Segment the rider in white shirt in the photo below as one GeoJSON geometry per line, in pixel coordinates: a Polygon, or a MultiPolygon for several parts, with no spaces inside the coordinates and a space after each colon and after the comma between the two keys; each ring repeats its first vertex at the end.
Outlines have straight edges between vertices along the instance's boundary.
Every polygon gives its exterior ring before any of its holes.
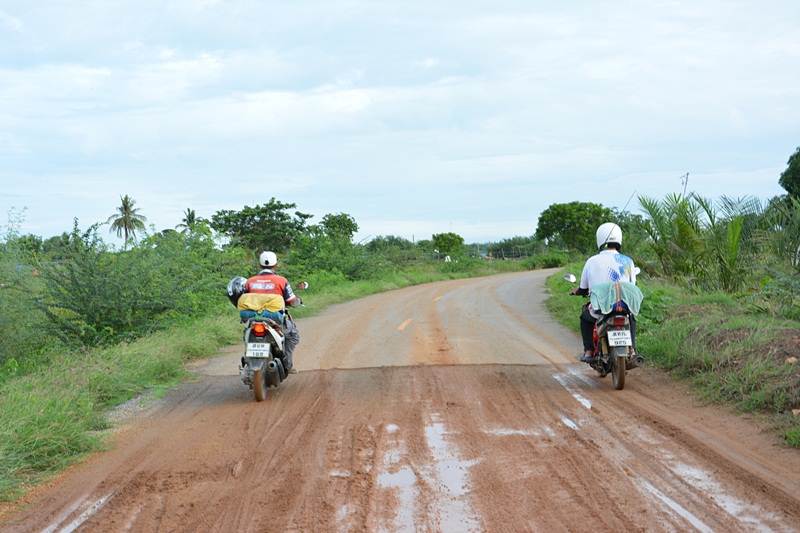
{"type": "MultiPolygon", "coordinates": [[[[589,258],[586,263],[582,272],[579,286],[572,290],[572,294],[587,296],[591,291],[592,287],[598,283],[607,282],[627,281],[635,284],[636,278],[633,260],[629,257],[620,253],[622,238],[621,228],[615,223],[604,223],[597,229],[596,236],[599,253],[589,258]]],[[[579,359],[583,362],[592,362],[594,350],[593,337],[594,324],[602,315],[592,308],[591,304],[587,303],[583,307],[580,319],[581,331],[584,349],[584,355],[579,359]]],[[[631,328],[632,336],[635,329],[635,322],[631,321],[631,328]]]]}

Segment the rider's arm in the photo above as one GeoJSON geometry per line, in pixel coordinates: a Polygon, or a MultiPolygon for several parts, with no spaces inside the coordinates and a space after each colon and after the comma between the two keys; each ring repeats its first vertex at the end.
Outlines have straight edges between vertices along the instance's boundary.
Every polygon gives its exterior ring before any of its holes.
{"type": "Polygon", "coordinates": [[[287,281],[284,288],[283,295],[286,305],[293,307],[298,307],[302,305],[302,299],[296,295],[294,293],[288,281],[287,281]]]}

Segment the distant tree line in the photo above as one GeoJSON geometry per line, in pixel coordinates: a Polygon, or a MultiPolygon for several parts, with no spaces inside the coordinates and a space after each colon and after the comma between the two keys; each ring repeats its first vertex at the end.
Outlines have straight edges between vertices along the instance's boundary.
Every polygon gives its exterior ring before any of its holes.
{"type": "Polygon", "coordinates": [[[326,214],[314,225],[310,215],[297,210],[296,204],[275,200],[237,210],[221,210],[204,220],[188,207],[176,228],[148,234],[144,228],[146,219],[129,195],[120,196],[120,207],[106,222],[110,231],[125,239],[122,251],[106,245],[99,233],[101,222],[82,231],[76,219],[72,231],[47,239],[18,232],[25,214],[12,211],[0,241],[0,368],[10,360],[46,351],[46,346],[30,337],[36,323],[52,328],[51,340],[88,346],[131,338],[226,304],[222,289],[233,275],[249,275],[257,271],[257,254],[268,248],[280,255],[283,272],[290,277],[317,278],[329,283],[385,278],[398,270],[425,264],[453,270],[469,268],[472,262],[493,259],[522,259],[528,268],[557,267],[595,253],[595,229],[603,222],[614,221],[624,229],[623,252],[634,258],[647,274],[670,278],[698,289],[748,294],[755,304],[785,316],[799,316],[800,281],[800,147],[790,158],[779,180],[788,194],[765,201],[754,198],[733,199],[724,196],[714,201],[692,193],[671,195],[661,200],[639,196],[639,215],[588,202],[554,203],[541,213],[531,236],[516,236],[492,243],[466,243],[460,235],[447,231],[416,242],[394,235],[378,236],[364,243],[352,242],[359,228],[355,219],[347,213],[326,214]]]}

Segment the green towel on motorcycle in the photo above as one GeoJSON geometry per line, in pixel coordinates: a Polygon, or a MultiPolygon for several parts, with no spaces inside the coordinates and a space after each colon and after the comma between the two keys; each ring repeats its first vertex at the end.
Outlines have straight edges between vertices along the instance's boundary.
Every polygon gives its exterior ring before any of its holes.
{"type": "Polygon", "coordinates": [[[634,315],[638,315],[643,297],[642,293],[635,284],[625,281],[620,282],[604,282],[593,285],[590,295],[590,300],[593,309],[604,314],[627,309],[634,315]]]}

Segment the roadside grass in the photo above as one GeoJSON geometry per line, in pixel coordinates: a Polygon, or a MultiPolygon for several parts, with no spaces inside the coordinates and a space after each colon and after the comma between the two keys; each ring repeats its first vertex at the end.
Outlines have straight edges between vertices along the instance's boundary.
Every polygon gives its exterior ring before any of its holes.
{"type": "Polygon", "coordinates": [[[185,362],[217,354],[220,347],[236,342],[239,335],[228,315],[191,320],[168,331],[159,332],[135,342],[86,351],[65,352],[53,356],[50,363],[31,374],[18,378],[7,378],[0,385],[0,501],[9,501],[21,494],[27,486],[40,482],[89,453],[103,447],[105,430],[111,429],[105,412],[149,389],[162,389],[175,384],[189,375],[184,366],[185,362]]]}
{"type": "MultiPolygon", "coordinates": [[[[800,364],[791,362],[793,358],[800,359],[800,322],[776,318],[764,313],[756,312],[747,299],[724,293],[695,294],[679,286],[661,281],[642,278],[638,285],[646,296],[637,323],[637,349],[645,355],[647,364],[654,364],[682,379],[686,379],[701,396],[709,401],[733,405],[741,412],[766,414],[771,418],[788,445],[800,448],[800,418],[791,412],[800,408],[800,364]]],[[[583,299],[568,296],[568,292],[573,285],[562,279],[565,272],[579,273],[582,265],[570,264],[564,270],[549,277],[546,283],[550,293],[546,305],[556,320],[575,331],[579,331],[579,313],[583,299]]]]}
{"type": "MultiPolygon", "coordinates": [[[[13,501],[29,487],[43,481],[92,452],[103,449],[106,433],[112,427],[107,415],[109,410],[147,391],[161,392],[192,375],[186,369],[187,362],[216,355],[222,347],[240,342],[241,331],[235,309],[229,306],[229,312],[221,312],[199,319],[176,320],[172,327],[131,342],[85,350],[62,351],[41,358],[48,363],[18,377],[12,373],[0,376],[0,501],[13,501]]],[[[525,270],[525,263],[511,261],[475,261],[470,264],[443,264],[422,267],[390,275],[380,280],[350,282],[329,273],[310,278],[311,288],[301,293],[307,306],[292,310],[297,317],[312,316],[329,306],[380,292],[433,281],[479,276],[525,270]]],[[[219,298],[225,298],[222,286],[219,298]]]]}

